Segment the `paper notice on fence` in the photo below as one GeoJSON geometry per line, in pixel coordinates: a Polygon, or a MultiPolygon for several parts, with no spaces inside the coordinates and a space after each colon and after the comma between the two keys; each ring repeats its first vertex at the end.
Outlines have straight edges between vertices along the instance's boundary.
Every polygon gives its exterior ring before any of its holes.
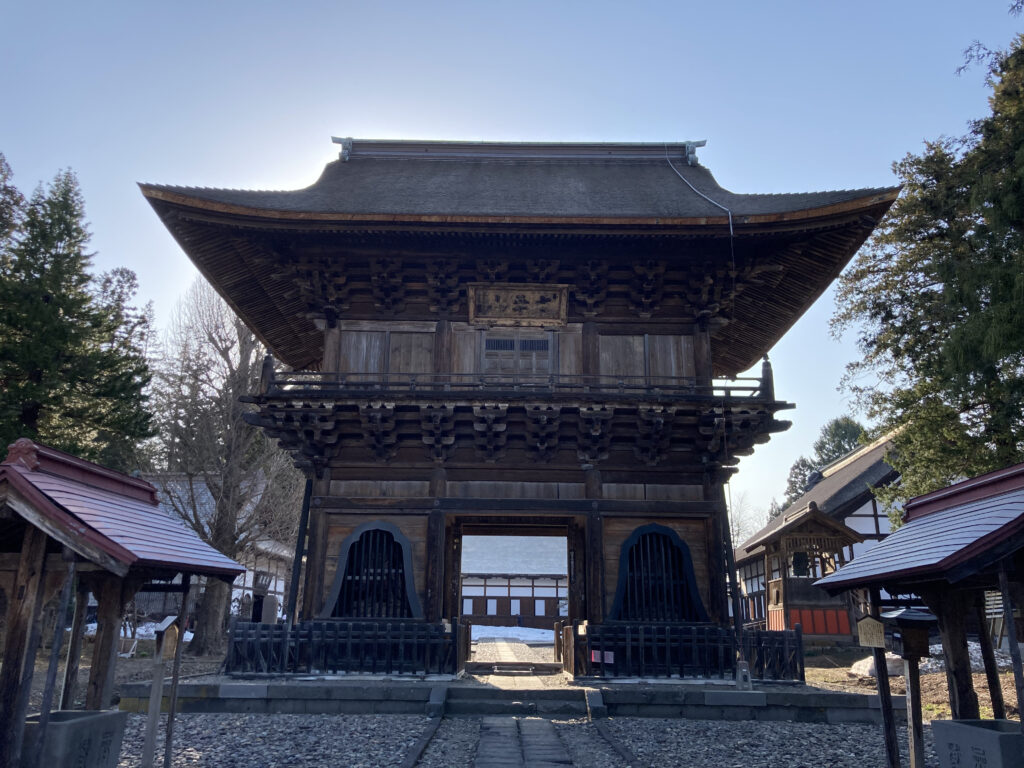
{"type": "MultiPolygon", "coordinates": [[[[608,664],[614,664],[614,652],[603,652],[603,663],[608,664]]],[[[594,650],[591,653],[591,661],[594,663],[602,663],[602,652],[594,650]]]]}

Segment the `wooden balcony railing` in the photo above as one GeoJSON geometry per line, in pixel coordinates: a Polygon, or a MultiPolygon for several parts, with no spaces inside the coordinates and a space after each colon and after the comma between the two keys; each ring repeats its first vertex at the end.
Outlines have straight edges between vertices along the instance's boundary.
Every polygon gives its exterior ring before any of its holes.
{"type": "Polygon", "coordinates": [[[359,396],[385,393],[463,395],[470,397],[482,393],[521,394],[525,396],[619,396],[644,398],[653,397],[697,399],[746,399],[762,401],[774,401],[773,385],[762,378],[740,378],[701,384],[693,377],[624,376],[506,373],[498,374],[426,373],[360,373],[299,371],[295,372],[275,372],[261,379],[260,394],[273,397],[301,393],[306,396],[314,395],[326,398],[359,396]]]}

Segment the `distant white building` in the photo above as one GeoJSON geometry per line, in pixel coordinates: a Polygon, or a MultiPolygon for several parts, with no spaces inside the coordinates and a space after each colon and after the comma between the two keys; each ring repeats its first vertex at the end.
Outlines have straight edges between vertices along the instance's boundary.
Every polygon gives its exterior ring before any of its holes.
{"type": "MultiPolygon", "coordinates": [[[[290,546],[272,539],[256,540],[248,551],[238,554],[235,558],[246,570],[232,585],[231,612],[242,620],[261,621],[275,621],[283,615],[293,554],[290,546]],[[274,606],[273,615],[264,615],[269,606],[272,597],[274,606]]],[[[215,499],[202,478],[190,477],[180,473],[149,473],[142,477],[158,489],[161,509],[170,516],[179,517],[174,506],[185,504],[202,518],[211,519],[215,506],[215,499]]]]}
{"type": "Polygon", "coordinates": [[[561,537],[482,536],[464,536],[463,541],[461,591],[461,617],[473,623],[500,626],[511,625],[551,629],[554,622],[568,615],[567,541],[561,537]]]}

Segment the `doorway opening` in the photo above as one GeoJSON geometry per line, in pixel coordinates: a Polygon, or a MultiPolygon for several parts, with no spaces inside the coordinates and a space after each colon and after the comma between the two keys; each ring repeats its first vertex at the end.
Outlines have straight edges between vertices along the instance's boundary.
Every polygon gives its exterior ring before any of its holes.
{"type": "Polygon", "coordinates": [[[548,661],[554,641],[554,623],[569,620],[569,591],[568,542],[565,536],[463,535],[462,554],[459,599],[460,619],[472,623],[473,659],[491,661],[524,661],[528,659],[480,658],[512,655],[523,656],[541,655],[548,661]]]}

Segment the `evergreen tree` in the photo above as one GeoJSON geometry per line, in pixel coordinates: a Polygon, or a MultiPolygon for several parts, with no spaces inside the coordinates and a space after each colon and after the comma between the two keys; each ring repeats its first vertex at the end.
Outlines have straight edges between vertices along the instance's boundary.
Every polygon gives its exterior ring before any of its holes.
{"type": "Polygon", "coordinates": [[[893,166],[903,185],[902,194],[887,217],[840,282],[833,327],[836,333],[857,325],[863,360],[850,367],[849,378],[854,381],[867,371],[877,376],[878,384],[853,387],[883,431],[896,430],[890,462],[901,475],[901,483],[877,494],[887,504],[936,489],[966,477],[1024,461],[1024,244],[1024,37],[1018,37],[1009,52],[992,55],[989,78],[991,115],[974,123],[966,137],[928,142],[920,155],[909,155],[893,166]]]}
{"type": "Polygon", "coordinates": [[[809,475],[820,470],[855,449],[859,444],[864,428],[860,423],[848,416],[843,416],[829,420],[822,428],[817,439],[813,445],[814,454],[810,459],[802,455],[794,462],[789,471],[783,507],[790,505],[806,492],[809,475]]]}
{"type": "Polygon", "coordinates": [[[89,235],[84,222],[84,204],[77,180],[69,170],[58,174],[46,189],[39,187],[26,203],[10,182],[10,167],[0,158],[0,349],[0,447],[24,436],[116,468],[131,469],[136,445],[151,434],[144,390],[150,378],[144,351],[149,327],[148,311],[130,306],[137,287],[133,272],[120,268],[95,280],[90,274],[91,256],[87,250],[89,235]]]}

